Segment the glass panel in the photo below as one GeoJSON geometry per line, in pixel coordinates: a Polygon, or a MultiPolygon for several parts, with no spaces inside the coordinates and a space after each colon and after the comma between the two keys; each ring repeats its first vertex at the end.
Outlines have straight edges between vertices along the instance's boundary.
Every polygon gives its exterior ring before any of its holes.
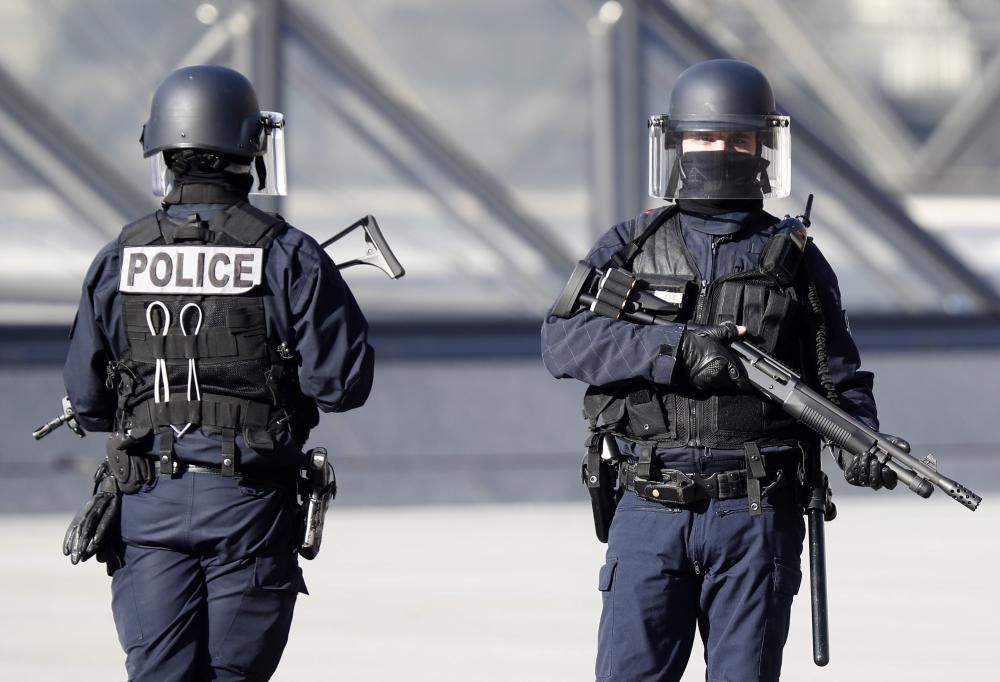
{"type": "MultiPolygon", "coordinates": [[[[416,3],[399,0],[289,0],[288,6],[349,46],[352,52],[419,125],[394,118],[350,87],[341,65],[324,63],[289,31],[281,32],[285,102],[264,104],[288,113],[289,196],[280,207],[293,223],[323,240],[366,213],[374,213],[409,274],[397,284],[371,268],[347,272],[371,317],[504,315],[536,316],[546,309],[567,273],[556,273],[477,192],[510,204],[573,257],[583,255],[592,240],[592,45],[587,23],[600,4],[523,0],[495,3],[438,0],[416,3]],[[418,128],[440,143],[421,143],[411,132],[418,128]]],[[[823,103],[825,81],[783,56],[768,30],[779,19],[717,0],[673,0],[673,5],[724,48],[757,64],[770,76],[781,101],[808,114],[810,126],[853,165],[881,183],[896,180],[870,168],[872,135],[859,135],[875,117],[913,145],[896,151],[911,170],[921,143],[934,137],[934,124],[974,87],[996,55],[1000,9],[986,3],[925,0],[901,15],[888,0],[782,3],[819,50],[841,76],[871,97],[871,108],[848,118],[823,103]],[[927,45],[915,71],[914,45],[927,45]]],[[[0,68],[48,107],[86,147],[98,150],[155,206],[137,139],[153,90],[166,73],[183,64],[213,59],[252,74],[255,3],[232,0],[175,2],[100,0],[77,2],[13,0],[0,4],[0,68]]],[[[15,226],[11,246],[0,253],[3,289],[0,321],[11,321],[13,303],[37,316],[45,303],[72,309],[86,264],[119,225],[93,225],[108,206],[70,206],[91,199],[67,191],[57,178],[72,167],[34,157],[9,92],[0,97],[0,133],[22,137],[0,143],[0,194],[15,226]]],[[[937,290],[927,272],[941,266],[911,259],[876,220],[831,191],[828,179],[798,147],[792,120],[793,196],[768,204],[773,214],[799,213],[809,190],[818,192],[813,234],[840,275],[847,302],[855,312],[956,310],[954,292],[937,290]]],[[[645,26],[639,79],[646,97],[635,126],[640,182],[645,184],[645,116],[665,111],[671,83],[690,58],[653,40],[645,26]]],[[[927,187],[965,194],[994,192],[1000,160],[993,124],[971,139],[927,187]]],[[[940,231],[964,258],[974,253],[958,231],[940,231]]],[[[920,212],[921,202],[898,200],[920,212]]]]}

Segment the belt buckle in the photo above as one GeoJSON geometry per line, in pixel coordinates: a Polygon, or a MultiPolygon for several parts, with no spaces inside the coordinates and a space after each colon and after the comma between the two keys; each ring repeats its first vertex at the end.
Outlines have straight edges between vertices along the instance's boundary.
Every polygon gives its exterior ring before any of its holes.
{"type": "Polygon", "coordinates": [[[647,480],[637,479],[636,481],[641,487],[639,494],[644,497],[657,501],[685,506],[697,501],[697,488],[694,479],[679,471],[673,470],[662,470],[663,481],[652,482],[647,480]]]}

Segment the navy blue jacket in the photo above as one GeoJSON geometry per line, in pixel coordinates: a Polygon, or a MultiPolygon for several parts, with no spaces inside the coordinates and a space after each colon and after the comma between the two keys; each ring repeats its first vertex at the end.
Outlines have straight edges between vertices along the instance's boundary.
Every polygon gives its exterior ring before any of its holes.
{"type": "MultiPolygon", "coordinates": [[[[359,307],[333,261],[312,237],[290,226],[277,234],[265,258],[264,275],[267,285],[263,299],[268,338],[273,347],[284,341],[300,355],[299,384],[302,392],[324,412],[345,411],[364,404],[372,385],[374,352],[367,342],[368,325],[359,307]]],[[[122,300],[118,292],[120,273],[119,245],[117,240],[106,245],[95,258],[87,274],[77,315],[71,332],[69,352],[64,367],[65,386],[79,423],[86,431],[112,431],[118,395],[105,384],[107,363],[121,356],[127,346],[122,300]]],[[[262,456],[245,445],[239,433],[236,442],[240,464],[252,467],[265,460],[268,467],[298,466],[302,456],[301,446],[285,431],[276,435],[275,450],[262,456]]],[[[221,457],[222,435],[193,431],[176,440],[174,450],[177,461],[218,465],[221,457]]],[[[196,212],[206,221],[227,206],[219,204],[180,204],[169,206],[168,216],[182,221],[196,212]]],[[[155,453],[159,444],[151,437],[148,452],[155,453]]]]}
{"type": "MultiPolygon", "coordinates": [[[[678,351],[685,324],[646,326],[599,316],[589,311],[582,311],[565,320],[548,314],[542,326],[542,360],[555,378],[572,378],[597,386],[638,378],[669,386],[674,380],[675,355],[662,354],[665,345],[678,351]]],[[[761,209],[713,215],[681,211],[680,218],[682,236],[703,280],[710,281],[736,272],[756,269],[759,256],[769,237],[768,230],[777,219],[761,209]]],[[[859,373],[860,357],[847,325],[836,276],[818,248],[811,244],[805,251],[804,265],[817,286],[826,320],[830,369],[844,409],[873,429],[879,428],[869,374],[859,373]]],[[[596,242],[584,260],[589,264],[600,268],[631,239],[630,221],[616,224],[596,242]]],[[[676,465],[688,463],[696,470],[703,466],[705,455],[714,456],[704,448],[676,448],[657,452],[659,457],[676,465]]],[[[623,452],[634,453],[634,446],[619,439],[623,452]]],[[[715,456],[742,456],[742,452],[716,451],[715,456]]]]}

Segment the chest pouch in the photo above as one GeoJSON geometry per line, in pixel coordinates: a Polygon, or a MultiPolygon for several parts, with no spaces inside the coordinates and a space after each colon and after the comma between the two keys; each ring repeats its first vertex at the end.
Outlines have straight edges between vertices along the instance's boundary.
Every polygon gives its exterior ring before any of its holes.
{"type": "Polygon", "coordinates": [[[806,233],[806,229],[802,222],[795,218],[787,217],[773,227],[772,233],[761,254],[759,261],[760,272],[774,279],[779,286],[786,287],[792,285],[795,280],[803,259],[805,247],[809,239],[806,233]]]}
{"type": "Polygon", "coordinates": [[[652,273],[636,273],[638,279],[633,296],[644,310],[670,321],[684,321],[690,318],[693,313],[698,293],[697,283],[689,277],[682,275],[667,275],[652,273]]]}

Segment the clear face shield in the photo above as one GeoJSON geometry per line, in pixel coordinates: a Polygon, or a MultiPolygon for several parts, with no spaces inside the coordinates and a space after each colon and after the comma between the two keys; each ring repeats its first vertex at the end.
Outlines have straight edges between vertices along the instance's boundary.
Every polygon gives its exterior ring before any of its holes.
{"type": "Polygon", "coordinates": [[[790,117],[777,115],[720,117],[712,121],[676,119],[663,115],[649,118],[649,196],[664,199],[757,199],[786,197],[790,192],[790,117]]]}
{"type": "MultiPolygon", "coordinates": [[[[232,163],[220,170],[236,174],[249,173],[255,178],[250,194],[266,196],[287,196],[287,177],[285,155],[284,130],[285,124],[283,114],[276,112],[261,111],[261,126],[258,148],[259,152],[249,165],[232,163]]],[[[158,197],[166,197],[174,187],[174,173],[166,163],[164,153],[152,154],[150,160],[152,193],[158,197]]]]}
{"type": "Polygon", "coordinates": [[[250,191],[250,195],[287,196],[287,179],[284,134],[285,121],[283,114],[278,112],[261,111],[263,125],[261,147],[264,154],[254,157],[253,172],[255,178],[254,189],[250,191]]]}

